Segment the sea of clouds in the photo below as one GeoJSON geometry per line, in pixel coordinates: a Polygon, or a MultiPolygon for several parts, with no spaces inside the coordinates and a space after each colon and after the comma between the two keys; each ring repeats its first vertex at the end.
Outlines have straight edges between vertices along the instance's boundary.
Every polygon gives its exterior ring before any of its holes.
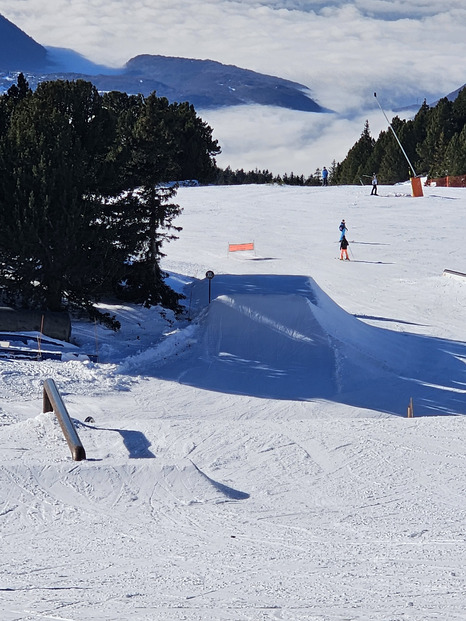
{"type": "Polygon", "coordinates": [[[234,167],[273,168],[278,174],[295,166],[294,172],[307,174],[335,159],[339,161],[358,138],[367,117],[375,137],[386,124],[373,98],[374,90],[388,112],[404,105],[432,102],[454,90],[466,82],[462,59],[465,50],[466,6],[462,0],[453,0],[447,4],[438,0],[421,0],[382,2],[378,0],[318,0],[314,1],[298,0],[210,0],[200,3],[189,0],[175,0],[168,4],[159,0],[92,0],[55,0],[52,4],[46,0],[3,0],[2,14],[44,46],[68,47],[94,62],[115,68],[123,66],[130,58],[143,53],[209,59],[293,80],[306,86],[319,104],[336,112],[318,119],[314,115],[265,109],[261,111],[240,109],[204,113],[206,121],[215,121],[216,134],[222,144],[223,156],[234,167]],[[292,152],[292,145],[300,146],[300,155],[292,152]]]}

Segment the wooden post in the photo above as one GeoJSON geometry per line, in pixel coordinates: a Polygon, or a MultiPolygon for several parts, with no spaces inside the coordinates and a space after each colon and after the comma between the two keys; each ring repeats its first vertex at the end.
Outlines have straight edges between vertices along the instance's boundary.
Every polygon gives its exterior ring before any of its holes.
{"type": "Polygon", "coordinates": [[[40,330],[39,335],[37,339],[38,343],[38,357],[40,360],[41,356],[41,341],[43,333],[44,323],[44,315],[42,315],[41,320],[40,330]]]}
{"type": "Polygon", "coordinates": [[[407,417],[410,418],[414,417],[413,408],[413,401],[411,396],[409,403],[407,411],[407,417]]]}

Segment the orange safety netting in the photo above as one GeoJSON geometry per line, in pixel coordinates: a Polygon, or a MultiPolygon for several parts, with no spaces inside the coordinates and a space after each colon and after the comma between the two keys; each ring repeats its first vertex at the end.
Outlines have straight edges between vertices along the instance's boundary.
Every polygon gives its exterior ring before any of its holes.
{"type": "Polygon", "coordinates": [[[250,242],[252,243],[229,244],[229,252],[240,251],[250,250],[254,250],[254,242],[250,242]]]}

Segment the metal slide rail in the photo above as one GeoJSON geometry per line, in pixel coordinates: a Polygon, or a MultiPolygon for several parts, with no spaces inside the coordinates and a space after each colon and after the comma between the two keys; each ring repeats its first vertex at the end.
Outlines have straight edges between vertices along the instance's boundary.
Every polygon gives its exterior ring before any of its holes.
{"type": "Polygon", "coordinates": [[[74,461],[86,460],[86,455],[85,450],[80,440],[76,430],[55,383],[53,379],[45,379],[43,387],[43,412],[55,412],[71,452],[74,461]]]}

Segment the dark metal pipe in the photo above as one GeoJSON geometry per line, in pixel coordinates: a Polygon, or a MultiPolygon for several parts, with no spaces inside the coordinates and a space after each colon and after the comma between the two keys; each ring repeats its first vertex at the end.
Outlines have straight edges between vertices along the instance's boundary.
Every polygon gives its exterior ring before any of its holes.
{"type": "Polygon", "coordinates": [[[53,379],[48,379],[44,381],[43,396],[43,412],[55,412],[66,440],[71,451],[72,455],[74,461],[86,460],[86,455],[85,450],[80,440],[76,430],[55,383],[53,379]]]}

